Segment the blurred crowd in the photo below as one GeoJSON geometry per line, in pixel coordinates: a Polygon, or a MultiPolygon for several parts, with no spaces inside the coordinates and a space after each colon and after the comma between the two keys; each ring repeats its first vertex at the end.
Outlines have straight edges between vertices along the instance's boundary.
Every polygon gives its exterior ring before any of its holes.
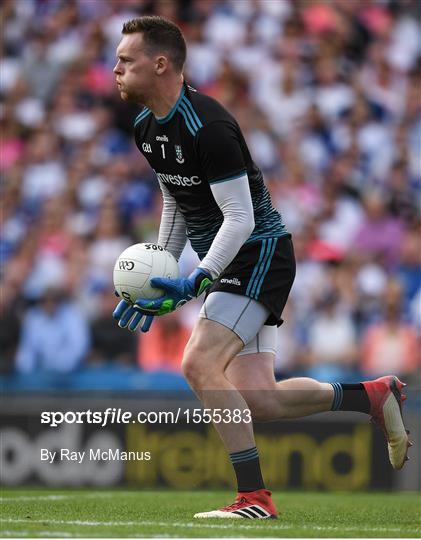
{"type": "MultiPolygon", "coordinates": [[[[44,370],[67,374],[94,365],[135,366],[145,371],[164,370],[178,372],[183,349],[201,304],[195,300],[172,315],[156,319],[148,335],[131,334],[119,328],[110,316],[115,304],[111,277],[115,260],[123,249],[134,242],[156,241],[162,200],[153,172],[133,144],[132,124],[141,107],[120,101],[112,71],[123,21],[144,14],[161,14],[180,25],[188,41],[187,82],[224,104],[239,121],[254,159],[261,168],[273,199],[293,236],[298,266],[296,279],[280,330],[276,371],[281,376],[307,374],[325,380],[348,380],[392,372],[415,377],[420,365],[419,331],[421,327],[421,264],[419,200],[421,176],[421,18],[418,0],[4,0],[1,7],[2,32],[0,66],[1,124],[1,235],[0,372],[31,374],[44,370]]],[[[180,263],[184,274],[198,264],[195,254],[187,247],[180,263]]]]}

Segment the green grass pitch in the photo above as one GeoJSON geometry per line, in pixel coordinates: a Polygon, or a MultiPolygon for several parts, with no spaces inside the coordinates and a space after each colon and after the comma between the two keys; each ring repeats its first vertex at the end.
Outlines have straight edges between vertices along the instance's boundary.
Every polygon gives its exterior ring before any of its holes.
{"type": "Polygon", "coordinates": [[[387,494],[383,493],[322,493],[276,492],[274,497],[281,514],[279,520],[194,520],[192,516],[196,512],[210,510],[232,502],[232,493],[225,491],[143,491],[99,490],[1,489],[1,522],[0,537],[59,537],[63,538],[82,537],[215,537],[401,537],[420,537],[421,495],[414,493],[387,494]]]}

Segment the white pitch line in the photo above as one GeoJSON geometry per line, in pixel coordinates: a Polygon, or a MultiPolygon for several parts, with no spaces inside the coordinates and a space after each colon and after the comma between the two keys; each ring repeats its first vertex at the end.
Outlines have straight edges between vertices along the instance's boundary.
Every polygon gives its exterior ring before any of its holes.
{"type": "Polygon", "coordinates": [[[37,501],[45,500],[52,501],[59,500],[63,500],[68,498],[71,496],[63,495],[49,495],[47,496],[28,496],[6,497],[0,497],[0,502],[12,502],[17,501],[15,502],[26,501],[34,501],[39,500],[37,501]]]}
{"type": "MultiPolygon", "coordinates": [[[[29,537],[34,538],[38,537],[42,538],[46,537],[67,538],[80,538],[80,534],[76,533],[72,534],[66,531],[35,531],[23,530],[0,530],[1,537],[29,537]]],[[[130,538],[186,538],[183,536],[177,535],[163,534],[157,535],[146,534],[142,535],[130,535],[130,538]]],[[[86,537],[89,538],[97,538],[96,536],[86,537]]]]}
{"type": "MultiPolygon", "coordinates": [[[[56,525],[70,525],[94,527],[101,527],[147,526],[193,528],[226,529],[232,529],[234,526],[238,530],[248,529],[261,530],[261,525],[245,524],[236,522],[231,524],[212,524],[197,522],[189,522],[185,523],[177,522],[145,521],[111,521],[107,522],[72,520],[59,520],[43,519],[33,520],[28,519],[2,518],[0,521],[7,523],[38,523],[56,525]]],[[[362,531],[375,532],[403,532],[418,533],[421,529],[416,527],[407,529],[400,528],[374,527],[339,527],[329,526],[280,524],[270,526],[270,530],[280,530],[299,529],[323,531],[362,531]]]]}
{"type": "Polygon", "coordinates": [[[88,493],[84,494],[78,493],[79,494],[55,495],[37,495],[27,496],[5,497],[0,497],[0,502],[9,502],[32,501],[44,501],[42,500],[51,501],[58,501],[67,499],[84,497],[88,498],[107,497],[113,496],[109,493],[88,493]]]}
{"type": "Polygon", "coordinates": [[[25,530],[14,531],[10,530],[1,530],[0,533],[4,536],[14,537],[17,536],[19,537],[24,536],[28,536],[33,537],[35,534],[42,537],[73,538],[80,535],[74,535],[65,531],[37,531],[37,532],[25,530]]]}

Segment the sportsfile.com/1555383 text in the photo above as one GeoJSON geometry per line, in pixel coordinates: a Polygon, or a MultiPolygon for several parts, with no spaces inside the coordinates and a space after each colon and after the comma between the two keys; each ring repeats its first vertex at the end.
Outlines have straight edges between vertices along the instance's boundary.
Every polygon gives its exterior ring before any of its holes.
{"type": "Polygon", "coordinates": [[[41,424],[46,424],[52,427],[57,427],[62,424],[95,424],[102,427],[112,424],[127,424],[131,423],[152,424],[174,424],[179,422],[196,424],[203,423],[208,424],[213,423],[252,423],[251,411],[248,409],[239,409],[219,408],[215,409],[187,408],[183,409],[180,407],[171,411],[140,411],[136,413],[129,411],[124,411],[120,408],[108,408],[103,411],[93,411],[89,409],[85,411],[45,411],[41,412],[41,424]]]}

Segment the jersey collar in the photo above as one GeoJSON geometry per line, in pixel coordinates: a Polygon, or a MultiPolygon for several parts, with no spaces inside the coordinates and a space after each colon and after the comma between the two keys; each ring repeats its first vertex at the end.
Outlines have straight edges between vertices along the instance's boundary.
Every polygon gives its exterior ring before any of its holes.
{"type": "Polygon", "coordinates": [[[158,124],[162,124],[166,123],[171,120],[171,119],[175,113],[179,105],[179,104],[185,93],[185,86],[183,83],[180,94],[175,104],[166,116],[164,117],[159,118],[155,117],[155,119],[158,124]]]}

